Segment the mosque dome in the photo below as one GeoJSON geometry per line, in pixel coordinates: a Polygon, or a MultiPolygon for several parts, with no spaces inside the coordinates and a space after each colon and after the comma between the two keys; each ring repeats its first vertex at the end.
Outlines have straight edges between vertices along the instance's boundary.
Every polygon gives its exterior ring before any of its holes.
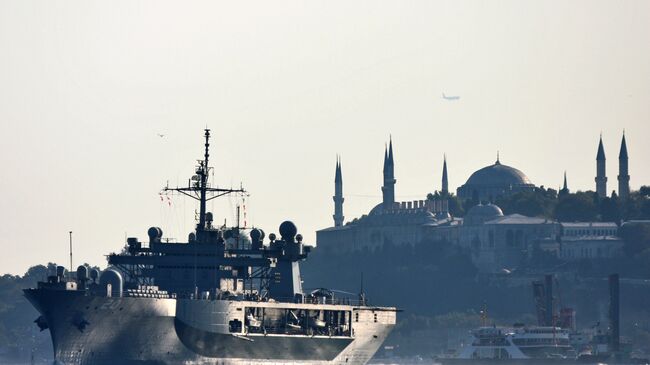
{"type": "Polygon", "coordinates": [[[502,164],[498,161],[494,164],[483,168],[473,173],[466,182],[466,185],[479,186],[496,186],[511,185],[513,186],[531,184],[531,182],[523,172],[515,168],[502,164]]]}
{"type": "Polygon", "coordinates": [[[533,191],[536,187],[523,172],[513,167],[502,164],[498,159],[494,164],[480,169],[474,172],[468,179],[466,183],[457,189],[457,195],[463,199],[478,199],[478,201],[492,201],[500,196],[506,196],[523,191],[533,191]]]}
{"type": "Polygon", "coordinates": [[[380,203],[375,206],[375,207],[371,209],[368,215],[372,216],[375,215],[381,214],[383,211],[383,205],[384,204],[380,203]]]}
{"type": "Polygon", "coordinates": [[[464,224],[469,225],[477,225],[503,216],[503,212],[497,205],[491,204],[480,204],[473,207],[469,210],[465,216],[464,220],[464,224]]]}

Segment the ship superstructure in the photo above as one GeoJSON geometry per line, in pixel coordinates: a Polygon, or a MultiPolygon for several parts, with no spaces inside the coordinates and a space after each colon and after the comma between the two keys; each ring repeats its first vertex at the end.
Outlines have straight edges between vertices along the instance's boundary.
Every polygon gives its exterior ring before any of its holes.
{"type": "Polygon", "coordinates": [[[163,189],[198,199],[200,206],[196,228],[184,243],[166,242],[160,228],[153,227],[148,230],[148,240],[142,242],[136,238],[128,238],[122,253],[108,255],[109,268],[101,272],[80,265],[74,275],[66,275],[63,266],[34,289],[25,289],[25,295],[42,315],[35,321],[41,329],[50,329],[56,362],[68,364],[364,364],[372,357],[395,324],[396,308],[368,306],[362,292],[358,298],[338,298],[331,290],[319,289],[306,293],[302,287],[299,263],[308,257],[310,247],[304,245],[295,225],[287,220],[279,228],[280,238],[271,233],[266,241],[263,230],[215,225],[212,213],[206,211],[206,202],[219,196],[244,193],[244,189],[223,189],[210,187],[209,147],[210,131],[205,129],[205,152],[187,186],[163,189]]]}

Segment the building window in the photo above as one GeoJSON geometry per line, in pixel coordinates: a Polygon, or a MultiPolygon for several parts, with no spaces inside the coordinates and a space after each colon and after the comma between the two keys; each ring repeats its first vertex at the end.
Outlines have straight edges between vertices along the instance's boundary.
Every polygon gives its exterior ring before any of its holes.
{"type": "Polygon", "coordinates": [[[507,230],[506,235],[506,243],[508,247],[512,247],[514,244],[514,235],[512,231],[513,230],[507,230]]]}

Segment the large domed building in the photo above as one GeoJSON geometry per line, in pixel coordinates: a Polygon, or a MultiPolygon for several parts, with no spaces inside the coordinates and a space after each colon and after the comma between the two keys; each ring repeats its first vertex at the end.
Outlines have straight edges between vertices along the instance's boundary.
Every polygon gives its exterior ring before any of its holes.
{"type": "Polygon", "coordinates": [[[536,187],[523,172],[515,168],[500,163],[499,157],[494,164],[478,170],[472,174],[464,185],[460,186],[457,190],[457,196],[463,199],[472,199],[480,201],[492,201],[501,196],[506,196],[523,191],[533,191],[536,187]]]}
{"type": "MultiPolygon", "coordinates": [[[[342,252],[366,248],[374,249],[385,244],[402,245],[411,245],[421,242],[426,239],[439,241],[444,238],[451,243],[453,231],[447,230],[442,230],[431,233],[432,227],[454,227],[463,221],[451,216],[449,212],[448,200],[442,198],[410,201],[396,201],[395,186],[397,181],[394,172],[394,160],[392,140],[390,140],[384,152],[382,201],[372,208],[369,212],[344,224],[343,207],[343,181],[340,160],[337,160],[335,174],[335,186],[333,199],[335,207],[333,216],[334,226],[316,231],[317,246],[323,251],[342,252]]],[[[447,184],[446,161],[443,166],[442,188],[446,194],[447,184]]]]}
{"type": "MultiPolygon", "coordinates": [[[[509,272],[526,264],[528,259],[543,251],[554,255],[563,260],[579,260],[622,256],[623,240],[614,236],[617,228],[616,223],[584,222],[562,223],[542,217],[530,217],[519,214],[505,214],[494,202],[501,196],[506,196],[524,191],[534,191],[535,186],[523,172],[513,167],[502,164],[498,156],[495,163],[474,172],[462,186],[457,189],[457,195],[462,199],[472,199],[475,203],[463,217],[454,217],[449,212],[447,163],[445,157],[443,164],[441,192],[427,196],[426,200],[406,201],[396,201],[393,146],[391,140],[384,151],[382,200],[366,214],[344,223],[343,206],[343,182],[340,160],[337,159],[334,183],[334,226],[316,231],[317,248],[322,252],[333,252],[342,253],[357,250],[375,250],[389,245],[411,247],[421,243],[435,245],[452,245],[467,254],[481,273],[500,273],[509,272]]],[[[619,157],[620,163],[618,180],[622,198],[629,190],[629,180],[626,143],[623,139],[619,157]]],[[[601,140],[597,157],[597,192],[606,196],[605,155],[601,140]]],[[[564,187],[561,191],[568,192],[565,175],[564,187]]]]}

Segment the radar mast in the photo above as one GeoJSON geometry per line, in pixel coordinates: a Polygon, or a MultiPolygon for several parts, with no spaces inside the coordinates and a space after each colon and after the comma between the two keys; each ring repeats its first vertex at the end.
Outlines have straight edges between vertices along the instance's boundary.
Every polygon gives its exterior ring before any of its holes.
{"type": "Polygon", "coordinates": [[[210,168],[208,163],[209,161],[209,147],[210,129],[205,129],[205,151],[203,160],[199,160],[196,169],[196,174],[189,180],[187,187],[181,187],[171,188],[167,186],[162,190],[166,192],[169,191],[181,193],[200,202],[199,222],[196,227],[197,235],[200,240],[202,232],[209,228],[206,224],[207,219],[206,206],[207,201],[232,193],[238,193],[247,194],[243,188],[233,189],[213,188],[209,186],[208,180],[208,176],[210,168]],[[209,193],[213,196],[208,197],[209,193]]]}

